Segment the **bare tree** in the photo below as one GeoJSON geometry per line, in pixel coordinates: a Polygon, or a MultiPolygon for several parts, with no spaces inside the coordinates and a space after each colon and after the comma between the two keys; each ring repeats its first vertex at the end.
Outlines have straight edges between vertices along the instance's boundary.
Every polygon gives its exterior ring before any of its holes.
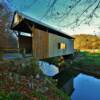
{"type": "Polygon", "coordinates": [[[74,16],[75,16],[74,20],[70,23],[63,25],[64,26],[71,26],[76,27],[83,23],[86,24],[88,24],[89,25],[93,19],[94,18],[100,18],[99,14],[98,13],[100,9],[100,0],[63,0],[64,3],[63,6],[58,6],[62,8],[61,9],[57,9],[57,4],[60,4],[58,3],[62,1],[60,0],[48,0],[48,4],[49,6],[47,10],[43,16],[40,18],[42,19],[46,17],[55,19],[59,20],[59,23],[63,21],[69,17],[74,16]],[[64,10],[61,10],[62,9],[64,10]]]}
{"type": "MultiPolygon", "coordinates": [[[[15,1],[19,4],[17,5],[20,6],[20,10],[25,11],[31,10],[31,11],[33,14],[34,12],[35,11],[32,12],[32,9],[33,11],[36,5],[37,6],[39,6],[35,9],[37,10],[38,9],[42,9],[41,5],[40,4],[44,5],[45,6],[44,8],[46,9],[43,9],[43,12],[40,17],[39,15],[40,20],[49,19],[52,21],[53,20],[54,20],[56,24],[57,22],[57,26],[65,27],[69,28],[68,27],[74,28],[80,26],[81,24],[90,25],[91,25],[91,24],[95,19],[99,19],[100,17],[100,13],[99,15],[100,9],[100,0],[29,0],[31,1],[27,0],[21,0],[21,1],[22,2],[18,3],[19,1],[16,0],[11,1],[13,0],[7,0],[5,1],[11,2],[16,6],[14,3],[14,1],[15,1]]],[[[98,29],[100,29],[100,27],[98,24],[98,29]]]]}

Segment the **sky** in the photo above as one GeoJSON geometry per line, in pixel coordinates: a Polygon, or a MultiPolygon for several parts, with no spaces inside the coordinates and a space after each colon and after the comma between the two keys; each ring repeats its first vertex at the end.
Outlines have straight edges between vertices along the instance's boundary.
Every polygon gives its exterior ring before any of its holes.
{"type": "MultiPolygon", "coordinates": [[[[21,1],[17,0],[0,0],[0,2],[3,1],[14,11],[16,10],[25,14],[30,17],[35,18],[54,27],[55,28],[56,28],[61,31],[63,31],[67,34],[71,35],[78,34],[84,34],[82,33],[89,34],[93,34],[100,35],[100,18],[96,18],[94,17],[90,24],[91,25],[84,24],[86,23],[81,24],[76,27],[76,24],[74,27],[69,24],[72,23],[79,14],[81,14],[82,11],[84,11],[84,8],[88,7],[88,4],[93,3],[94,0],[82,0],[82,2],[80,2],[78,6],[74,8],[69,15],[65,12],[69,11],[69,8],[67,7],[71,7],[72,4],[74,4],[74,0],[58,0],[54,6],[50,11],[49,13],[48,11],[49,7],[53,0],[19,0],[21,1]],[[62,16],[62,14],[66,14],[66,16],[62,16]],[[88,3],[85,2],[88,1],[88,3]],[[92,2],[89,2],[90,1],[92,2]]],[[[81,20],[86,16],[85,12],[84,14],[81,18],[81,20]]],[[[100,15],[99,12],[100,10],[97,10],[96,14],[100,15]]],[[[93,8],[92,8],[88,11],[90,12],[93,8]]]]}

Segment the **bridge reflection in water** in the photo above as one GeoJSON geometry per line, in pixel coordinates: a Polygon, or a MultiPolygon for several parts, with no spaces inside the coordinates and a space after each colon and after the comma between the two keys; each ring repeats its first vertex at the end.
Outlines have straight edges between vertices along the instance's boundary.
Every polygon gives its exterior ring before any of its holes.
{"type": "Polygon", "coordinates": [[[58,86],[59,88],[63,88],[70,97],[71,95],[71,100],[100,100],[100,79],[95,78],[95,77],[80,73],[74,73],[71,69],[70,71],[68,70],[69,71],[64,71],[59,74],[53,77],[58,79],[58,86]]]}

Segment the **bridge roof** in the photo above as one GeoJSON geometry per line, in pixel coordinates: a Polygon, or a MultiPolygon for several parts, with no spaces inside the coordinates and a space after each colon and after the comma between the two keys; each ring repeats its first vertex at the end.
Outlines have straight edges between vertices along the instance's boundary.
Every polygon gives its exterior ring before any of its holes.
{"type": "Polygon", "coordinates": [[[13,20],[11,25],[11,29],[21,32],[23,32],[32,33],[31,29],[34,24],[35,27],[39,27],[37,28],[41,29],[45,31],[49,31],[47,32],[52,33],[66,38],[73,39],[75,39],[73,37],[66,34],[66,33],[54,28],[55,27],[53,27],[49,25],[34,18],[31,18],[31,17],[19,12],[15,12],[13,18],[13,20]],[[16,15],[17,14],[23,18],[23,21],[17,25],[14,25],[14,19],[16,15]]]}

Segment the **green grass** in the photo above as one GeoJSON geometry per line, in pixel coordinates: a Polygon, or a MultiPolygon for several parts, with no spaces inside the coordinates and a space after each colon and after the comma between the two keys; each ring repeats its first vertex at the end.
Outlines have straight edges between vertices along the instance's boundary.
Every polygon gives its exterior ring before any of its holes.
{"type": "Polygon", "coordinates": [[[28,98],[24,95],[18,92],[13,92],[15,91],[7,93],[3,91],[0,91],[0,100],[28,100],[28,98]]]}
{"type": "Polygon", "coordinates": [[[47,100],[47,97],[40,92],[38,92],[34,91],[32,94],[33,97],[38,97],[39,99],[40,100],[47,100]]]}
{"type": "Polygon", "coordinates": [[[80,54],[82,57],[80,60],[73,62],[73,66],[87,67],[100,67],[100,53],[92,53],[84,52],[80,52],[80,54]]]}
{"type": "Polygon", "coordinates": [[[4,53],[0,52],[0,61],[4,60],[3,59],[3,57],[4,53]]]}

